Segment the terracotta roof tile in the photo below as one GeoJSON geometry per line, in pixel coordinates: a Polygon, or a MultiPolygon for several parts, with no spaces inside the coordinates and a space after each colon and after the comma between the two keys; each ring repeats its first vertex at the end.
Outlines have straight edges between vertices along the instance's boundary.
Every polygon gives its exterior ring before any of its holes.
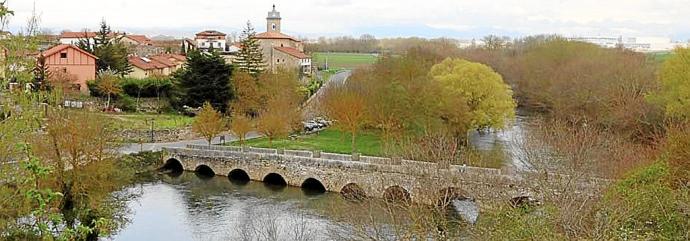
{"type": "Polygon", "coordinates": [[[96,32],[62,32],[59,37],[62,38],[92,38],[96,36],[96,32]]]}
{"type": "Polygon", "coordinates": [[[147,45],[151,45],[152,42],[153,41],[146,36],[144,35],[126,35],[124,36],[135,41],[139,43],[140,44],[147,45]]]}
{"type": "Polygon", "coordinates": [[[254,38],[259,39],[289,39],[298,42],[302,42],[291,36],[280,33],[274,32],[264,32],[262,33],[256,34],[254,38]]]}
{"type": "Polygon", "coordinates": [[[225,36],[227,35],[223,33],[215,30],[207,30],[200,32],[195,35],[197,36],[225,36]]]}
{"type": "Polygon", "coordinates": [[[128,57],[129,63],[138,68],[145,70],[158,69],[162,69],[170,67],[174,67],[185,62],[187,57],[181,55],[175,54],[161,54],[147,57],[132,56],[128,57]]]}
{"type": "Polygon", "coordinates": [[[297,49],[289,47],[274,47],[274,49],[275,49],[282,52],[297,58],[302,59],[306,59],[310,58],[310,56],[302,52],[297,49]]]}
{"type": "Polygon", "coordinates": [[[73,45],[65,44],[60,44],[46,50],[42,52],[43,55],[47,57],[55,54],[60,52],[65,49],[70,48],[72,48],[86,55],[95,58],[93,59],[97,59],[99,58],[92,54],[73,45]]]}

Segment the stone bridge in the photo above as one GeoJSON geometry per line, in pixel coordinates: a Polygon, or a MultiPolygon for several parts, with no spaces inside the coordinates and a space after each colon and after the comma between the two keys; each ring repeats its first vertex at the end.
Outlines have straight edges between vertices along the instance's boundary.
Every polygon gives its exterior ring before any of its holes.
{"type": "Polygon", "coordinates": [[[520,180],[516,176],[507,174],[498,169],[482,168],[451,165],[446,167],[441,167],[434,163],[413,161],[400,159],[336,154],[305,151],[282,150],[244,147],[188,145],[184,148],[164,148],[166,162],[164,167],[230,177],[231,179],[260,181],[272,184],[296,186],[324,192],[329,191],[353,197],[372,197],[432,204],[459,198],[463,199],[480,200],[517,197],[524,194],[519,184],[520,180]]]}

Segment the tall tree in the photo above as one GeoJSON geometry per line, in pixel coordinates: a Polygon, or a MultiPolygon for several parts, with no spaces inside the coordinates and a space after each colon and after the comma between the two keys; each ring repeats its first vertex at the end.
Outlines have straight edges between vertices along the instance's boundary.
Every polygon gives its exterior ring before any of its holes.
{"type": "Polygon", "coordinates": [[[46,80],[47,82],[50,78],[51,74],[48,66],[46,63],[46,58],[43,54],[39,54],[36,65],[33,70],[34,80],[32,84],[34,90],[46,90],[47,85],[46,80]]]}
{"type": "Polygon", "coordinates": [[[239,140],[240,141],[240,145],[244,145],[244,140],[245,140],[248,133],[253,130],[252,120],[245,115],[245,114],[240,113],[235,116],[234,116],[230,127],[231,131],[239,140]]]}
{"type": "Polygon", "coordinates": [[[205,102],[201,110],[196,117],[193,123],[192,127],[193,131],[201,135],[208,141],[210,146],[213,138],[223,131],[225,125],[221,116],[219,112],[217,112],[209,102],[205,102]]]}
{"type": "Polygon", "coordinates": [[[127,46],[119,40],[125,35],[118,35],[111,30],[110,26],[103,20],[100,25],[100,28],[93,40],[89,39],[85,32],[84,39],[79,40],[78,47],[91,53],[98,57],[97,62],[97,68],[98,72],[105,71],[111,71],[118,75],[123,76],[131,72],[132,68],[127,58],[129,54],[127,46]]]}
{"type": "Polygon", "coordinates": [[[473,129],[504,129],[508,122],[514,118],[516,105],[512,97],[512,90],[503,80],[501,76],[485,65],[471,62],[461,59],[450,59],[450,58],[432,67],[430,74],[440,86],[443,99],[447,103],[443,103],[446,108],[441,110],[442,115],[467,112],[466,121],[462,121],[463,118],[446,117],[453,130],[458,137],[464,139],[468,130],[473,129]]]}
{"type": "Polygon", "coordinates": [[[111,99],[113,95],[117,95],[121,93],[122,89],[120,83],[120,79],[111,71],[107,71],[99,74],[96,84],[99,91],[107,96],[107,100],[106,109],[110,108],[111,99]]]}
{"type": "Polygon", "coordinates": [[[364,125],[367,119],[367,114],[365,97],[360,90],[353,86],[335,86],[330,88],[329,88],[320,101],[322,110],[330,119],[334,120],[334,127],[351,134],[351,148],[353,153],[356,152],[356,137],[359,131],[364,125]]]}
{"type": "Polygon", "coordinates": [[[247,72],[255,76],[256,76],[265,70],[266,66],[266,63],[264,63],[263,53],[260,45],[258,41],[255,37],[256,33],[250,22],[247,22],[247,25],[243,31],[241,37],[240,43],[241,47],[238,53],[238,56],[235,62],[239,69],[247,72]]]}
{"type": "Polygon", "coordinates": [[[660,74],[661,90],[656,94],[652,96],[654,100],[663,105],[669,117],[682,120],[690,120],[690,48],[677,48],[674,52],[663,64],[660,74]]]}
{"type": "Polygon", "coordinates": [[[233,66],[226,63],[224,59],[216,53],[201,53],[197,51],[191,51],[187,56],[187,62],[185,68],[175,73],[173,79],[177,93],[174,102],[179,107],[185,106],[198,107],[202,106],[204,102],[208,102],[216,109],[224,112],[227,111],[228,103],[234,98],[234,94],[231,82],[231,78],[233,71],[233,66]]]}

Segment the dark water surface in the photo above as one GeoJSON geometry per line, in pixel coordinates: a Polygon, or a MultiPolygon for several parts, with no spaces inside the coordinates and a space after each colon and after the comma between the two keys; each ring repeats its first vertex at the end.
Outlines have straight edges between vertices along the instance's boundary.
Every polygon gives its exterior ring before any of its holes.
{"type": "Polygon", "coordinates": [[[331,193],[315,194],[301,188],[268,186],[260,182],[232,182],[226,177],[203,178],[191,173],[186,172],[177,177],[161,176],[160,180],[143,184],[127,191],[139,192],[141,196],[129,203],[131,223],[110,240],[154,241],[159,240],[245,240],[265,240],[275,236],[280,240],[328,240],[328,232],[334,225],[327,215],[337,208],[338,203],[345,205],[352,205],[337,194],[331,193]]]}

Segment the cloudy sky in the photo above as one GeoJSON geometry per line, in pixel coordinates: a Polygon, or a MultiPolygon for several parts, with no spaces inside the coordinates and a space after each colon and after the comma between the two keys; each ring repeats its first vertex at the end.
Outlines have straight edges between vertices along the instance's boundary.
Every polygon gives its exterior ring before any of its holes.
{"type": "MultiPolygon", "coordinates": [[[[690,39],[690,0],[493,0],[489,1],[471,0],[250,0],[243,1],[213,0],[35,0],[36,11],[41,17],[41,26],[54,32],[65,30],[79,31],[85,28],[96,29],[99,21],[104,18],[115,29],[151,35],[161,34],[190,36],[199,29],[215,29],[229,33],[239,31],[248,20],[256,26],[258,31],[264,31],[266,14],[275,3],[283,18],[283,31],[294,35],[310,37],[346,35],[358,36],[366,32],[381,37],[407,36],[472,38],[492,34],[515,36],[556,33],[567,36],[607,36],[666,37],[684,41],[690,39]]],[[[7,0],[9,6],[17,15],[10,21],[10,29],[16,31],[24,25],[33,8],[34,0],[7,0]]]]}

